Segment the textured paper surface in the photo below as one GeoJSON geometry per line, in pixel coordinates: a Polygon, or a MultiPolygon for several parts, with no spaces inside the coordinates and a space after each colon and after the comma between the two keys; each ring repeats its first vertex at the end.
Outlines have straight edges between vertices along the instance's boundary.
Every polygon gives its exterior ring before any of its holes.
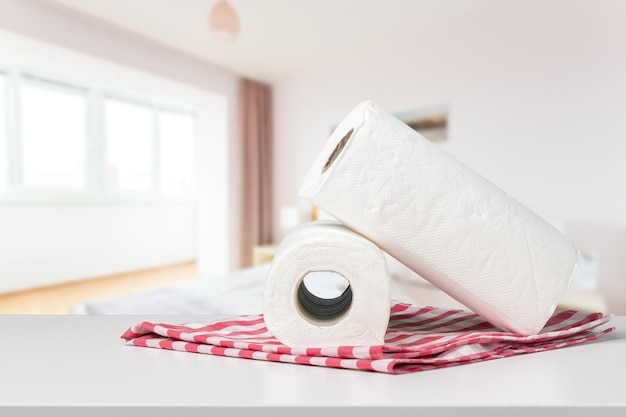
{"type": "Polygon", "coordinates": [[[283,239],[271,264],[266,283],[264,298],[264,316],[267,327],[274,337],[289,347],[357,345],[374,345],[383,343],[389,319],[390,297],[390,280],[383,252],[373,243],[338,222],[327,220],[307,223],[295,229],[283,239]],[[328,321],[321,321],[304,315],[296,294],[300,283],[309,272],[331,271],[340,274],[349,282],[352,292],[352,302],[347,312],[339,318],[328,321]]]}
{"type": "Polygon", "coordinates": [[[300,189],[300,195],[366,237],[424,278],[502,329],[523,334],[533,334],[539,331],[554,311],[559,299],[569,284],[578,259],[578,251],[568,238],[540,217],[480,175],[400,121],[371,102],[362,102],[339,124],[307,175],[300,189]]]}

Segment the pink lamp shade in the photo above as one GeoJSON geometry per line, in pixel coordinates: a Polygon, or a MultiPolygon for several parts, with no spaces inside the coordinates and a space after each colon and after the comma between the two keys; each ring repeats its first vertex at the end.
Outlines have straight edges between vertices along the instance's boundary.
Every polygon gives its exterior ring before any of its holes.
{"type": "Polygon", "coordinates": [[[209,27],[218,39],[225,41],[232,41],[237,38],[239,31],[239,20],[235,11],[229,3],[224,0],[220,0],[214,5],[210,11],[208,18],[209,27]]]}

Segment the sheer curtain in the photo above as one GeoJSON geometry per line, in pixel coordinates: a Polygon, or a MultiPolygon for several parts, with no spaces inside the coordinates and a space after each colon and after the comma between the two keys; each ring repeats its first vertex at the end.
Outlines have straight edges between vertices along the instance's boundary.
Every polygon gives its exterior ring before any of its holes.
{"type": "Polygon", "coordinates": [[[242,157],[242,176],[241,243],[241,252],[240,256],[242,267],[250,266],[252,262],[252,246],[272,243],[272,209],[273,179],[272,172],[273,158],[272,93],[271,86],[248,79],[242,79],[240,87],[241,95],[242,157]]]}

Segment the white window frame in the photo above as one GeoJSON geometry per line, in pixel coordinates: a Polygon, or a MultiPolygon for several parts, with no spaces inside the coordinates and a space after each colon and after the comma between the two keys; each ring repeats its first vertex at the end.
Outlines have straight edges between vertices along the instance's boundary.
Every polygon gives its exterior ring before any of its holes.
{"type": "Polygon", "coordinates": [[[146,100],[139,99],[123,94],[118,94],[106,92],[101,95],[101,124],[102,161],[103,173],[102,171],[103,193],[111,198],[130,198],[134,197],[155,198],[159,196],[159,189],[155,183],[155,178],[158,179],[158,160],[156,165],[154,159],[156,143],[155,120],[156,116],[154,111],[155,105],[146,100]],[[104,103],[106,99],[117,100],[145,107],[150,109],[152,121],[151,128],[152,148],[152,173],[151,188],[148,190],[122,190],[114,189],[107,181],[106,168],[108,163],[107,159],[106,138],[106,113],[104,103]]]}
{"type": "Polygon", "coordinates": [[[22,181],[21,168],[21,150],[19,126],[20,115],[18,110],[19,106],[18,83],[18,73],[13,70],[7,70],[5,73],[6,76],[5,81],[5,105],[5,119],[7,135],[6,140],[7,187],[6,194],[22,193],[21,185],[22,181]]]}
{"type": "Polygon", "coordinates": [[[62,77],[45,75],[40,72],[0,66],[0,73],[5,76],[6,129],[7,187],[5,191],[0,191],[0,203],[13,201],[24,202],[99,202],[103,201],[116,202],[139,201],[143,202],[182,201],[195,201],[197,197],[195,190],[187,194],[172,196],[162,193],[161,184],[159,122],[159,111],[165,111],[188,115],[194,118],[194,149],[197,141],[197,110],[190,107],[159,98],[138,93],[130,93],[87,83],[67,80],[62,77]],[[21,112],[20,94],[21,86],[26,83],[66,91],[79,92],[84,95],[86,104],[84,189],[43,189],[24,186],[22,175],[22,139],[20,130],[21,112]],[[104,101],[107,97],[141,105],[150,108],[152,115],[152,178],[150,190],[138,191],[114,190],[107,184],[106,167],[107,162],[104,101]]]}
{"type": "Polygon", "coordinates": [[[9,73],[7,69],[0,67],[0,74],[4,79],[4,96],[0,98],[0,100],[4,100],[4,117],[5,143],[2,145],[5,147],[4,152],[6,160],[3,162],[4,167],[4,171],[3,175],[6,181],[6,191],[0,190],[0,193],[6,192],[11,189],[10,182],[10,169],[9,165],[10,161],[9,148],[9,143],[11,136],[9,128],[9,96],[10,98],[9,89],[9,73]]]}
{"type": "MultiPolygon", "coordinates": [[[[159,113],[162,112],[176,113],[176,114],[189,116],[194,119],[194,125],[193,130],[194,140],[197,135],[197,117],[195,113],[187,110],[183,110],[175,108],[163,106],[156,106],[154,114],[155,120],[155,126],[159,127],[158,126],[159,120],[159,113]]],[[[159,167],[159,177],[157,178],[159,186],[160,187],[162,183],[161,173],[160,158],[160,152],[161,138],[157,136],[160,134],[160,130],[158,128],[156,131],[157,138],[156,139],[159,144],[159,152],[156,156],[158,160],[157,163],[159,167]]],[[[194,166],[193,165],[194,172],[196,169],[195,158],[195,154],[197,151],[197,144],[195,140],[193,142],[193,152],[192,159],[194,166]]],[[[194,190],[197,182],[194,176],[192,187],[194,190]]],[[[159,187],[159,192],[163,192],[162,191],[159,187]]]]}
{"type": "Polygon", "coordinates": [[[43,196],[60,196],[75,197],[85,195],[88,188],[88,176],[90,161],[88,160],[89,134],[89,89],[81,86],[34,75],[30,73],[21,73],[17,75],[17,81],[16,85],[17,91],[15,105],[15,114],[17,118],[14,122],[16,126],[16,147],[19,151],[16,160],[16,169],[18,169],[18,186],[23,195],[31,197],[43,196]],[[27,85],[36,86],[58,91],[71,93],[82,97],[85,102],[85,128],[84,137],[85,141],[84,145],[83,182],[83,186],[76,188],[70,187],[66,188],[62,187],[58,188],[34,187],[25,185],[22,176],[24,171],[22,165],[23,158],[22,151],[23,138],[21,130],[22,111],[21,102],[21,95],[22,87],[27,85]]]}

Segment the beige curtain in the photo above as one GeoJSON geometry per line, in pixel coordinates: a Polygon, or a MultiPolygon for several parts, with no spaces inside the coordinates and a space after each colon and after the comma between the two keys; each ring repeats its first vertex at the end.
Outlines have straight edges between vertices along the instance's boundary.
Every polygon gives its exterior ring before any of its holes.
{"type": "Polygon", "coordinates": [[[272,243],[273,153],[272,98],[271,86],[247,79],[242,79],[240,87],[241,97],[242,167],[242,185],[241,252],[240,256],[242,267],[250,266],[252,262],[252,246],[272,243]]]}

